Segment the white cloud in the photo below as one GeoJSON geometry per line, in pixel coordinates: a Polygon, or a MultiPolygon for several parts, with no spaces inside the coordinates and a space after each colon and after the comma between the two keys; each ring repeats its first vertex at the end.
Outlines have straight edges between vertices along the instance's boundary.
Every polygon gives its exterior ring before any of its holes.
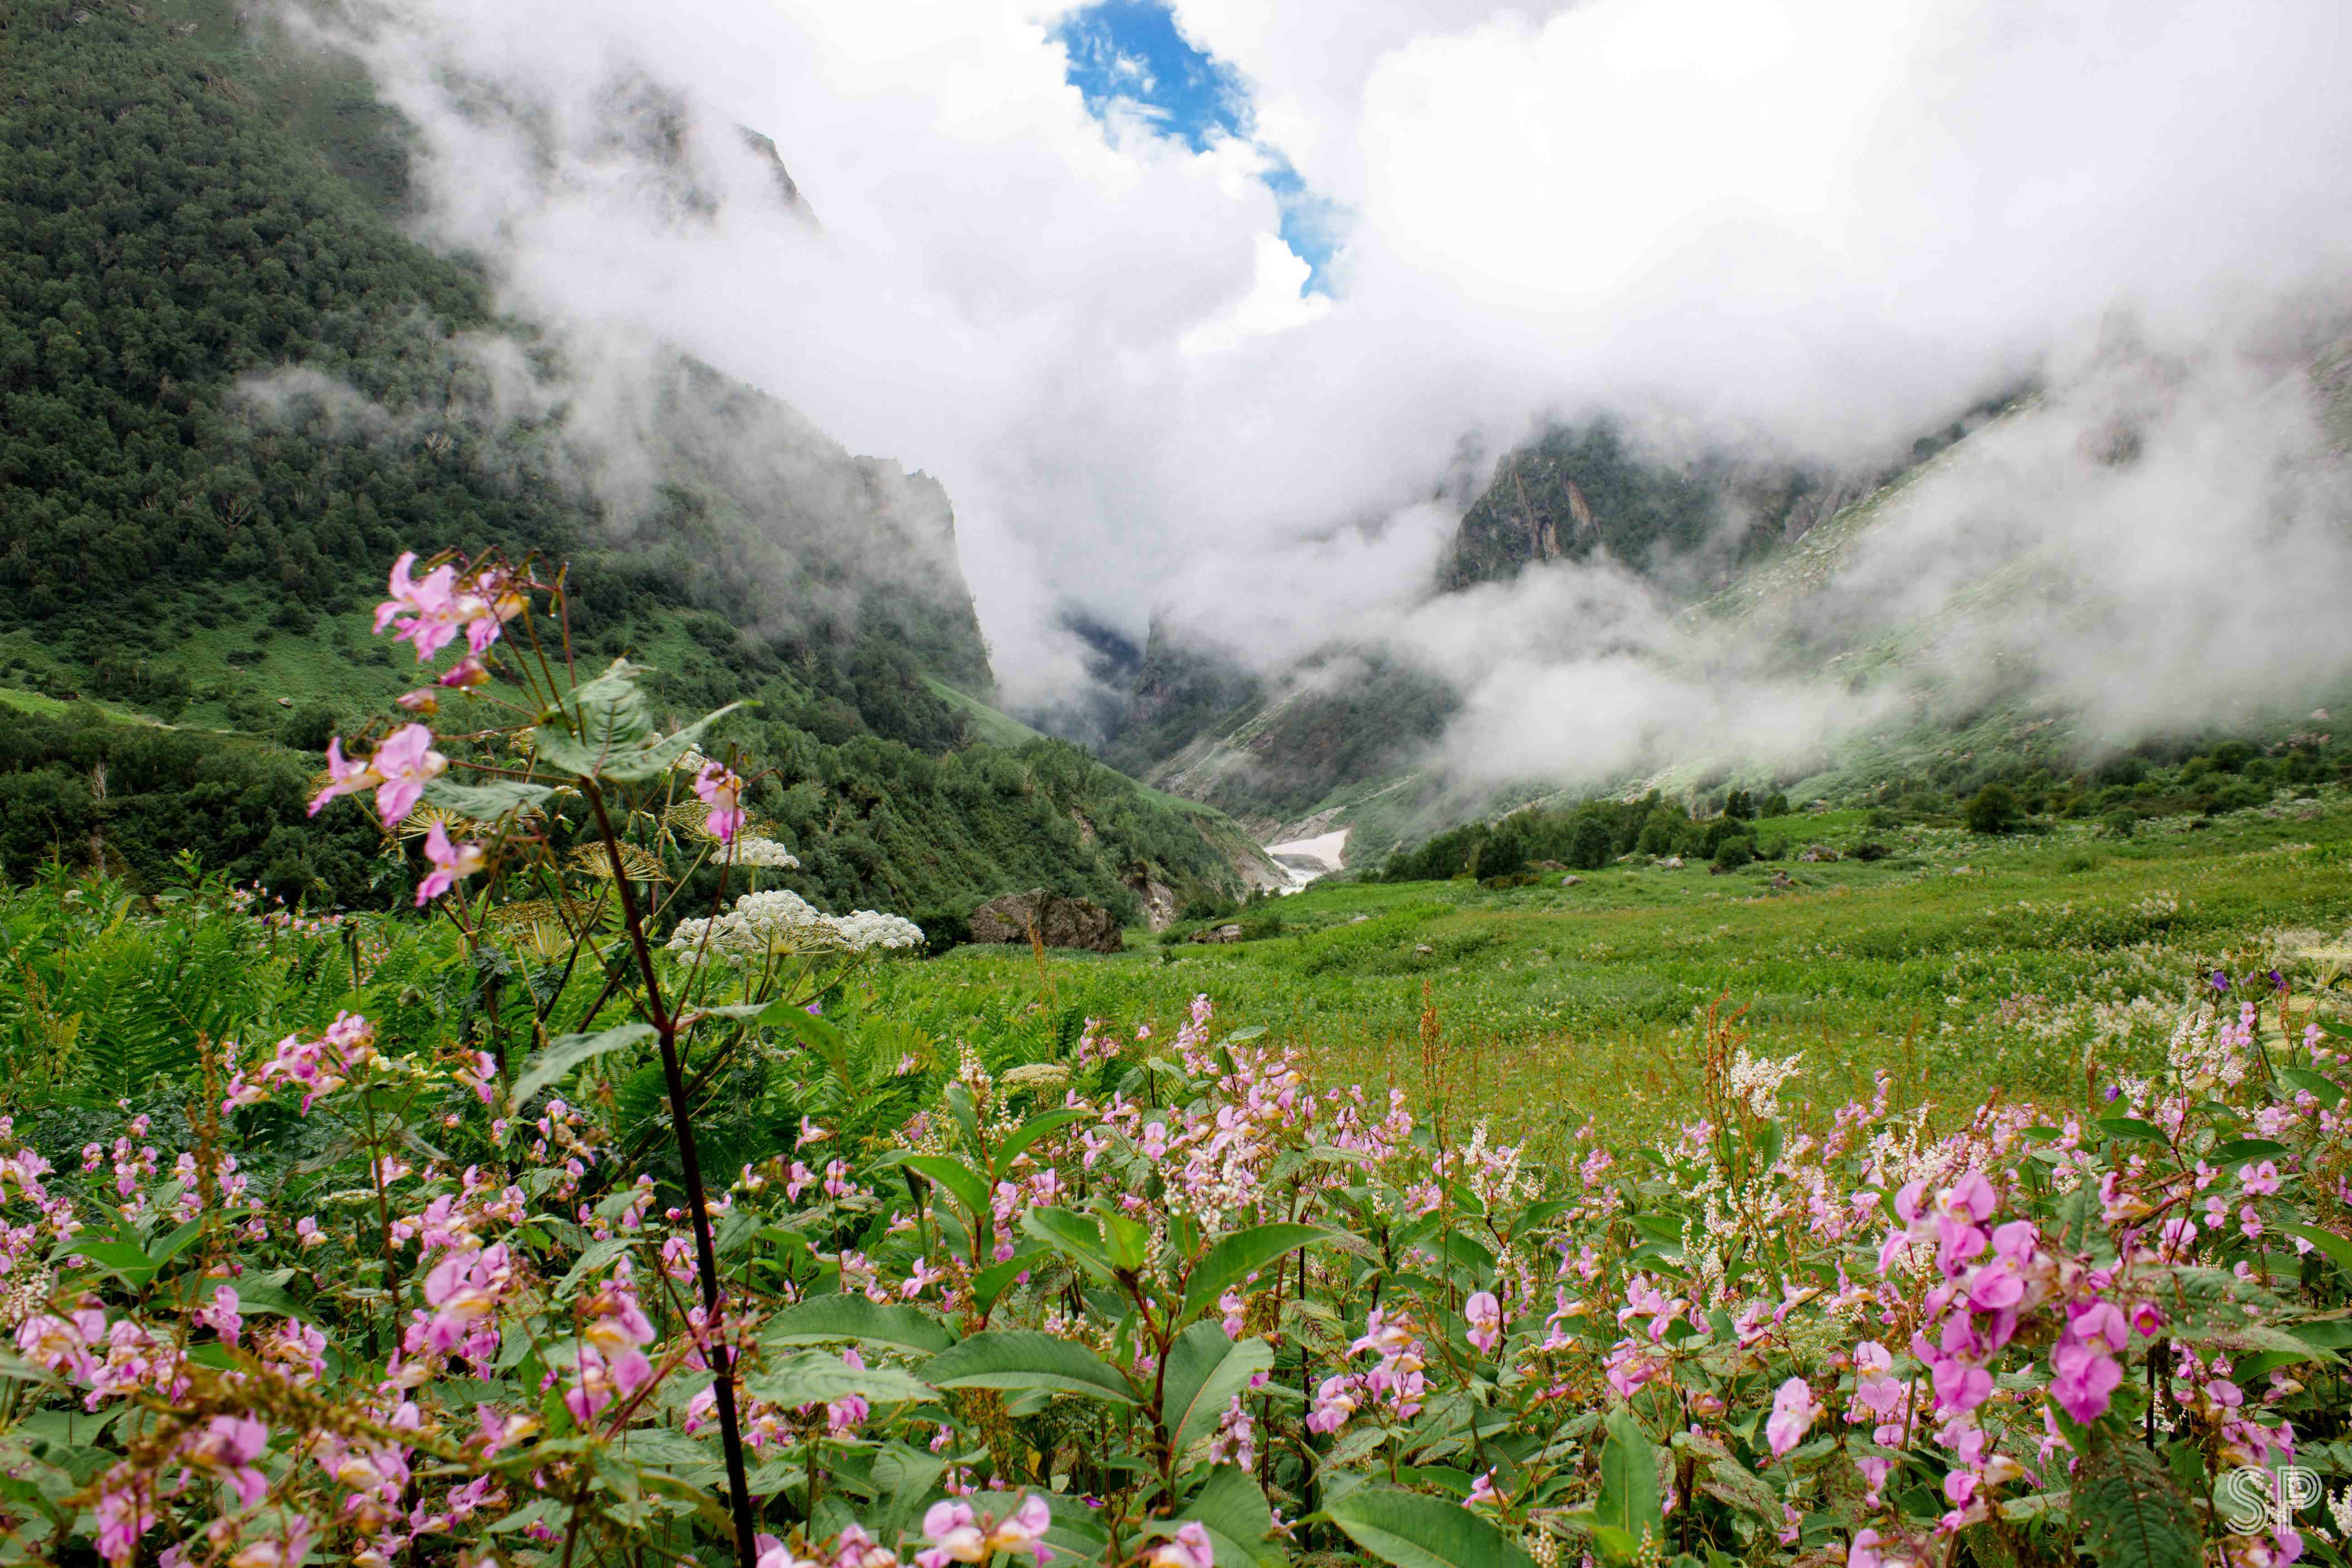
{"type": "Polygon", "coordinates": [[[1629,402],[1832,455],[1868,447],[1940,415],[2119,302],[2158,323],[2196,323],[2221,300],[2294,284],[2352,253],[2352,102],[2339,89],[2347,15],[2337,0],[2095,0],[2056,8],[2013,0],[1594,0],[1565,9],[1455,0],[1179,0],[1186,34],[1236,63],[1256,86],[1260,138],[1353,212],[1335,302],[1303,301],[1253,149],[1228,142],[1194,155],[1136,112],[1097,121],[1066,80],[1050,10],[1009,0],[698,0],[654,10],[616,0],[395,0],[367,53],[425,134],[429,234],[491,258],[506,305],[583,336],[658,335],[791,402],[837,439],[940,476],[956,501],[966,566],[1009,693],[1040,698],[1079,678],[1076,650],[1049,629],[1069,601],[1137,634],[1157,604],[1282,647],[1396,610],[1446,525],[1427,505],[1474,438],[1490,458],[1547,412],[1629,402]],[[685,91],[699,177],[723,205],[705,220],[609,143],[614,84],[635,76],[685,91]],[[732,140],[737,122],[771,134],[823,223],[814,233],[766,200],[768,174],[732,140]],[[491,83],[521,117],[465,109],[465,80],[491,83]]]}

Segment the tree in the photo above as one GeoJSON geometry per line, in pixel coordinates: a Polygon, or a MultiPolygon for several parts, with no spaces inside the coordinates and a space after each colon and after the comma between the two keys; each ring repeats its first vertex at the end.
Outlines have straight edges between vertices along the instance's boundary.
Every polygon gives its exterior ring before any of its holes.
{"type": "Polygon", "coordinates": [[[1736,870],[1751,863],[1755,858],[1755,847],[1752,840],[1743,837],[1726,837],[1717,847],[1713,862],[1715,868],[1723,871],[1736,870]]]}
{"type": "Polygon", "coordinates": [[[1567,857],[1568,863],[1578,869],[1596,869],[1606,864],[1612,857],[1613,846],[1612,837],[1605,821],[1596,814],[1580,815],[1573,831],[1567,857]]]}
{"type": "Polygon", "coordinates": [[[1970,831],[1981,834],[1999,834],[2010,832],[2017,824],[2021,813],[2014,795],[2006,784],[1996,782],[1985,785],[1969,799],[1964,809],[1964,821],[1970,831]]]}

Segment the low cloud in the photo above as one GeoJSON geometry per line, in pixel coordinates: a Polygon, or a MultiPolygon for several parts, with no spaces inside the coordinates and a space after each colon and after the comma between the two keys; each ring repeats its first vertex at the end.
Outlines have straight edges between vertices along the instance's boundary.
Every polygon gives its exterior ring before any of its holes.
{"type": "Polygon", "coordinates": [[[1990,391],[2038,374],[2051,401],[1983,446],[1983,471],[1919,489],[1916,517],[1853,564],[1837,616],[1880,616],[1961,577],[1981,538],[2042,549],[2084,610],[2060,628],[2032,607],[2018,632],[2066,694],[2116,726],[2181,722],[2224,688],[2296,681],[2342,656],[2317,584],[2336,582],[2328,483],[2307,474],[2314,424],[2276,375],[2234,372],[2240,300],[2286,299],[2352,255],[2352,104],[2337,88],[2345,18],[2332,0],[2245,7],[2188,0],[2031,7],[1991,0],[1784,5],[1745,0],[1606,0],[1538,9],[1401,0],[1338,8],[1179,0],[1177,20],[1255,92],[1255,138],[1351,214],[1328,304],[1297,299],[1257,145],[1221,141],[1196,153],[1139,117],[1094,118],[1066,79],[1050,7],[992,0],[858,5],[698,0],[655,13],[611,0],[393,0],[341,37],[418,130],[419,234],[485,263],[505,309],[542,325],[575,367],[583,432],[602,397],[597,343],[667,343],[787,402],[826,436],[937,475],[955,501],[962,557],[1009,701],[1067,705],[1090,679],[1070,614],[1139,639],[1155,612],[1202,627],[1268,668],[1369,625],[1464,674],[1467,753],[1592,766],[1712,738],[1818,732],[1837,721],[1796,673],[1699,644],[1641,586],[1582,573],[1432,606],[1419,594],[1450,523],[1496,457],[1556,416],[1631,409],[1652,438],[1863,465],[1990,391]],[[2098,324],[2119,308],[2193,374],[2149,421],[2135,464],[2065,470],[2101,380],[2098,324]],[[2282,582],[2267,625],[2242,628],[2189,563],[2249,552],[2282,582]],[[772,135],[819,222],[787,208],[741,126],[772,135]],[[2158,625],[2188,654],[2149,664],[2158,625]],[[2138,528],[2158,543],[2107,559],[2138,528]]]}

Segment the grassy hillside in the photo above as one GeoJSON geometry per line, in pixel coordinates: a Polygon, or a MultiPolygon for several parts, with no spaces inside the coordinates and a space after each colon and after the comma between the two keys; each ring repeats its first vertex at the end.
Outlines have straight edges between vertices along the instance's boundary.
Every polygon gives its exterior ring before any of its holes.
{"type": "Polygon", "coordinates": [[[1720,998],[1769,1054],[1806,1053],[1798,1091],[1813,1103],[1834,1102],[1889,1068],[1903,1097],[1965,1106],[1992,1094],[2079,1095],[2086,1050],[2105,1073],[2143,1071],[2158,1059],[2179,1007],[2218,965],[2241,973],[2283,961],[2307,982],[2352,970],[2352,795],[2332,785],[2202,821],[2186,815],[2151,819],[2128,839],[2072,823],[2042,835],[1985,837],[1954,826],[1877,827],[1859,810],[1815,814],[1759,823],[1760,835],[1841,852],[1836,861],[1759,863],[1727,875],[1635,862],[1498,890],[1466,879],[1399,885],[1331,882],[1249,909],[1239,945],[1173,944],[1110,958],[1051,956],[1042,972],[1027,952],[971,948],[908,973],[886,1005],[898,1012],[1011,1013],[1033,999],[1071,1016],[1172,1020],[1194,994],[1211,994],[1228,1025],[1260,1024],[1310,1051],[1319,1081],[1428,1092],[1416,1063],[1424,1005],[1443,1028],[1442,1071],[1458,1101],[1517,1131],[1557,1137],[1593,1113],[1618,1133],[1640,1136],[1685,1116],[1697,1075],[1694,1021],[1720,998]],[[1890,852],[1867,861],[1851,853],[1867,843],[1890,852]]]}
{"type": "Polygon", "coordinates": [[[497,316],[481,279],[396,227],[406,181],[399,128],[348,68],[294,52],[267,23],[208,0],[90,7],[0,0],[11,93],[0,106],[0,685],[14,722],[0,776],[10,813],[0,873],[18,877],[48,854],[101,859],[151,886],[182,847],[298,898],[373,899],[368,852],[309,821],[298,798],[328,738],[415,681],[414,668],[372,636],[371,610],[397,552],[495,548],[568,563],[572,637],[583,654],[654,665],[653,697],[677,716],[750,700],[730,737],[775,771],[758,806],[806,862],[794,885],[821,903],[954,911],[999,892],[1042,884],[1133,910],[1155,882],[1186,901],[1241,888],[1234,834],[992,712],[988,657],[957,562],[949,498],[930,479],[845,451],[778,403],[676,355],[651,355],[629,392],[646,416],[631,459],[655,481],[623,494],[593,482],[609,451],[581,449],[562,409],[569,374],[562,347],[497,316]],[[223,789],[246,802],[230,829],[198,832],[223,789]]]}

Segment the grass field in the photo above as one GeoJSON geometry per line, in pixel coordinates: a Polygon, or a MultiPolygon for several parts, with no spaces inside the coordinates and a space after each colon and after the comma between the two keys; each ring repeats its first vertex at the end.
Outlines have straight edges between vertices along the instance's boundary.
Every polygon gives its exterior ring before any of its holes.
{"type": "Polygon", "coordinates": [[[1765,823],[1760,837],[1787,839],[1791,858],[1726,875],[1630,863],[1584,875],[1580,883],[1495,891],[1472,883],[1324,884],[1271,906],[1281,932],[1233,945],[1169,944],[1139,931],[1117,957],[977,947],[879,973],[875,1001],[940,1033],[1087,1016],[1171,1030],[1194,994],[1213,995],[1224,1026],[1259,1025],[1307,1053],[1320,1081],[1425,1095],[1420,1040],[1423,1005],[1433,1008],[1444,1043],[1434,1056],[1453,1101],[1545,1138],[1597,1115],[1616,1132],[1660,1128],[1688,1117],[1697,1069],[1696,1024],[1717,1001],[1743,1015],[1751,1050],[1805,1056],[1789,1094],[1825,1110],[1890,1068],[1897,1100],[1969,1107],[1994,1093],[2079,1103],[2087,1082],[2154,1066],[2179,1013],[2218,966],[2242,975],[2279,964],[2308,988],[2342,972],[2352,918],[2352,800],[2336,789],[2210,820],[2158,819],[2127,841],[2069,824],[2044,834],[1990,838],[1954,829],[1868,830],[1856,812],[1765,823]],[[1846,851],[1867,840],[1887,847],[1886,859],[1799,863],[1793,854],[1810,844],[1846,851]]]}

